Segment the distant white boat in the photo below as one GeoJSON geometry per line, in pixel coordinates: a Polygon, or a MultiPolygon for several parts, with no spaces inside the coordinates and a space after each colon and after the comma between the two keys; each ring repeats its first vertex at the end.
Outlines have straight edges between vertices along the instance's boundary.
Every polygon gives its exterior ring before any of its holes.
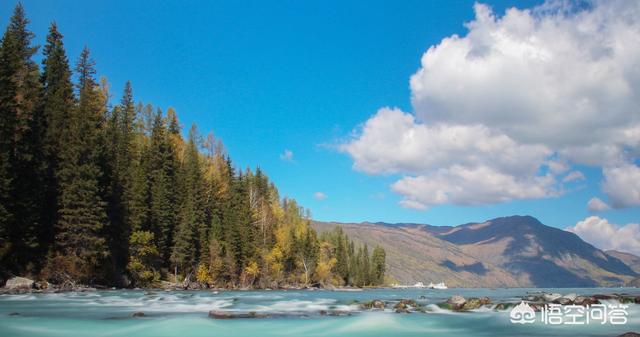
{"type": "Polygon", "coordinates": [[[428,286],[428,288],[433,289],[437,289],[441,290],[448,289],[448,287],[443,283],[445,282],[441,282],[436,284],[430,283],[428,286]]]}
{"type": "Polygon", "coordinates": [[[422,288],[437,289],[441,290],[444,289],[448,289],[444,282],[436,283],[438,284],[431,283],[430,284],[425,286],[423,282],[418,282],[413,285],[399,285],[397,284],[393,285],[393,288],[398,288],[402,289],[411,288],[422,288]]]}

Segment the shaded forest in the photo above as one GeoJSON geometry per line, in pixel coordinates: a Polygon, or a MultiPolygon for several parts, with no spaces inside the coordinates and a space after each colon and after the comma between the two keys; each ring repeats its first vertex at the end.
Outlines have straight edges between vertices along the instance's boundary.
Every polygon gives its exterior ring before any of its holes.
{"type": "Polygon", "coordinates": [[[184,135],[176,111],[135,102],[131,83],[127,83],[118,103],[112,103],[109,85],[105,77],[97,78],[95,62],[86,46],[72,66],[64,48],[63,37],[55,23],[51,23],[44,47],[35,46],[22,5],[18,3],[0,42],[0,279],[23,274],[64,287],[80,284],[131,287],[153,287],[165,282],[189,280],[201,287],[259,287],[352,285],[363,286],[383,284],[385,269],[385,251],[377,246],[370,254],[368,247],[355,245],[339,228],[319,236],[310,226],[310,214],[292,199],[280,197],[276,187],[260,169],[240,169],[234,166],[222,143],[211,134],[203,136],[193,124],[184,135]],[[39,66],[32,58],[42,49],[42,61],[39,66]]]}

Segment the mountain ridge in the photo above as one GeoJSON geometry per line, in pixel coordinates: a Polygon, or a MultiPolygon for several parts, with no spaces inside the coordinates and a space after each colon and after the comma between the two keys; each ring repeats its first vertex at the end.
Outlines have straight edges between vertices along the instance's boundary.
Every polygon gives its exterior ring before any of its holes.
{"type": "Polygon", "coordinates": [[[608,254],[584,241],[573,233],[543,224],[534,217],[514,215],[475,223],[468,223],[456,226],[440,226],[412,223],[401,223],[393,224],[381,222],[345,223],[313,221],[312,225],[320,232],[338,225],[357,241],[373,246],[380,245],[388,252],[388,274],[400,283],[425,282],[446,282],[452,286],[473,287],[479,286],[490,287],[580,287],[625,285],[638,277],[638,271],[613,254],[608,254]]]}

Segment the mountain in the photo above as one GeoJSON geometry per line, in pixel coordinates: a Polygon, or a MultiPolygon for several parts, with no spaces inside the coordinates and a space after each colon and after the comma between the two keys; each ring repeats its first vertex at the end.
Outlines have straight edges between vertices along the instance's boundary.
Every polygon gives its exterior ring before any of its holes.
{"type": "Polygon", "coordinates": [[[517,280],[506,271],[491,265],[485,264],[462,250],[454,244],[437,238],[427,232],[419,225],[390,225],[367,223],[339,223],[315,222],[311,225],[319,232],[328,231],[339,225],[355,242],[367,244],[371,247],[379,245],[386,250],[387,274],[401,284],[412,284],[418,281],[435,283],[445,281],[451,286],[480,287],[484,286],[499,287],[513,287],[518,285],[517,280]]]}
{"type": "Polygon", "coordinates": [[[381,245],[387,252],[388,275],[402,283],[443,281],[452,286],[481,287],[578,287],[623,285],[636,277],[637,273],[619,258],[608,254],[583,241],[573,233],[544,225],[531,216],[512,216],[489,220],[481,223],[472,223],[456,226],[437,226],[418,224],[355,223],[345,224],[325,222],[314,222],[313,226],[319,231],[329,230],[337,225],[342,226],[349,236],[370,246],[381,245]]]}
{"type": "Polygon", "coordinates": [[[640,257],[633,254],[618,251],[614,250],[609,250],[605,251],[605,253],[610,256],[614,257],[620,260],[630,267],[633,270],[637,273],[640,273],[640,257]]]}

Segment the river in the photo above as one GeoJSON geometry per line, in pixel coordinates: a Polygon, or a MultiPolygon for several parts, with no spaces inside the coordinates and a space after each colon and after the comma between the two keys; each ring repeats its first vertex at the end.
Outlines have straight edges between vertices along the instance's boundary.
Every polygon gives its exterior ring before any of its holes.
{"type": "Polygon", "coordinates": [[[563,324],[555,325],[542,323],[539,318],[533,324],[515,324],[510,321],[509,310],[499,311],[486,307],[471,312],[455,313],[438,308],[435,304],[455,294],[470,297],[489,296],[493,302],[518,302],[524,294],[542,291],[559,293],[598,294],[623,293],[640,295],[640,288],[597,289],[455,289],[439,290],[417,289],[375,289],[356,292],[346,292],[321,290],[311,291],[204,291],[152,291],[118,290],[75,293],[0,295],[0,336],[62,336],[66,337],[111,336],[143,337],[148,336],[324,336],[542,336],[615,336],[628,331],[640,331],[640,305],[632,304],[626,309],[626,324],[618,325],[596,323],[572,325],[563,324]],[[399,314],[390,309],[376,312],[362,311],[357,303],[374,299],[390,301],[401,299],[414,299],[424,306],[424,312],[399,314]],[[210,310],[226,312],[254,312],[275,317],[219,320],[207,317],[210,310]],[[320,311],[346,313],[350,315],[335,317],[319,315],[320,311]],[[144,317],[131,317],[136,312],[144,312],[144,317]]]}

